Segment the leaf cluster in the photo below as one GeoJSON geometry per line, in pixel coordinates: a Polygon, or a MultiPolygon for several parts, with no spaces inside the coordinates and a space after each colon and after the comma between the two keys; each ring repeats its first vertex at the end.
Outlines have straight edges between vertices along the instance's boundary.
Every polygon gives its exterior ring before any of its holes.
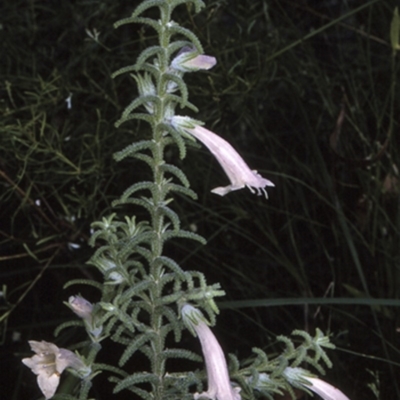
{"type": "Polygon", "coordinates": [[[272,400],[277,395],[282,395],[286,392],[290,394],[293,399],[297,399],[292,387],[296,387],[304,391],[304,386],[301,386],[301,381],[297,386],[295,381],[288,379],[289,371],[300,367],[308,369],[311,364],[320,374],[325,375],[324,367],[332,368],[332,364],[326,353],[325,349],[333,349],[336,347],[330,342],[329,337],[323,335],[323,334],[318,328],[314,337],[303,331],[297,330],[292,332],[292,336],[302,337],[302,344],[297,344],[292,338],[284,336],[277,337],[278,341],[284,343],[285,347],[281,353],[272,357],[267,355],[261,348],[253,348],[254,357],[240,363],[235,356],[230,355],[230,376],[239,383],[242,389],[242,398],[252,400],[259,398],[260,395],[272,400]]]}

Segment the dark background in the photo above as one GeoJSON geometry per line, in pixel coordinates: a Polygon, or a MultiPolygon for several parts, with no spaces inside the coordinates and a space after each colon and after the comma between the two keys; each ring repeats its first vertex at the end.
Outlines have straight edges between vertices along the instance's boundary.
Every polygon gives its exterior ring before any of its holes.
{"type": "MultiPolygon", "coordinates": [[[[272,354],[278,350],[274,336],[302,328],[313,334],[316,327],[330,334],[338,350],[328,352],[334,364],[326,379],[342,389],[351,399],[400,399],[399,314],[396,307],[379,304],[375,299],[398,300],[400,287],[399,130],[398,55],[393,57],[390,41],[390,24],[397,1],[333,0],[266,0],[232,1],[206,1],[206,8],[198,15],[182,4],[173,17],[197,35],[208,54],[217,57],[218,64],[210,71],[187,76],[191,102],[201,110],[194,116],[234,145],[250,166],[275,183],[276,187],[269,190],[269,200],[254,196],[246,189],[221,198],[209,193],[212,188],[225,184],[227,177],[205,149],[193,150],[182,162],[173,149],[168,156],[185,171],[200,199],[196,202],[178,197],[174,203],[184,228],[194,228],[209,241],[206,247],[177,242],[167,250],[184,268],[202,270],[210,283],[219,282],[227,293],[215,330],[225,350],[245,359],[255,345],[272,354]],[[306,304],[309,298],[339,298],[339,304],[306,304]],[[288,299],[287,305],[273,306],[274,299],[288,299]],[[234,301],[255,300],[244,307],[234,301]],[[359,299],[370,298],[362,305],[359,299]]],[[[114,124],[127,104],[137,95],[135,83],[126,74],[113,80],[110,75],[119,68],[132,64],[140,51],[156,40],[153,30],[130,24],[114,31],[112,23],[131,14],[138,1],[2,0],[0,9],[0,280],[5,296],[0,297],[1,337],[0,357],[1,399],[39,399],[35,376],[19,361],[30,354],[27,340],[47,340],[65,348],[85,338],[82,328],[64,330],[56,340],[53,333],[58,324],[73,319],[70,310],[61,303],[80,290],[92,302],[97,294],[84,287],[63,289],[64,283],[73,278],[101,278],[95,269],[85,264],[94,251],[87,245],[91,223],[111,213],[111,204],[129,185],[148,176],[142,165],[133,161],[115,162],[111,154],[146,135],[146,125],[134,123],[115,129],[114,124]],[[66,99],[72,94],[72,109],[68,109],[66,99]],[[99,33],[98,42],[88,35],[99,33]]],[[[111,390],[104,375],[94,380],[93,397],[99,400],[109,398],[111,390]]],[[[99,361],[112,362],[120,350],[107,343],[99,361]]],[[[187,344],[198,350],[188,334],[187,344]]],[[[119,208],[120,215],[134,211],[119,208]]],[[[132,398],[122,392],[117,398],[132,398]]]]}

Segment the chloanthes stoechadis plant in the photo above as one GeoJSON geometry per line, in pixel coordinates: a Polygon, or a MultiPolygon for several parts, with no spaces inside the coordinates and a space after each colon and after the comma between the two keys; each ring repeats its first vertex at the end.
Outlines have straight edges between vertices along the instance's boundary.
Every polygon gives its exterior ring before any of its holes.
{"type": "Polygon", "coordinates": [[[232,356],[229,363],[210,326],[215,324],[218,311],[214,298],[224,294],[218,283],[208,284],[204,275],[194,270],[186,271],[165,252],[165,243],[174,240],[193,240],[206,244],[201,236],[181,228],[180,217],[171,206],[174,193],[197,199],[183,170],[166,161],[165,152],[168,147],[177,145],[181,158],[185,157],[188,142],[198,140],[208,148],[224,170],[230,182],[228,186],[215,188],[211,191],[221,196],[246,187],[253,193],[268,195],[265,188],[274,184],[250,168],[235,149],[221,137],[202,126],[203,122],[176,113],[178,105],[181,114],[185,108],[196,111],[196,106],[191,103],[184,77],[186,73],[210,69],[217,63],[214,57],[205,55],[198,39],[192,32],[172,19],[174,8],[184,5],[193,6],[198,13],[205,4],[200,0],[145,0],[136,8],[131,16],[116,23],[116,27],[126,24],[143,24],[153,29],[158,38],[158,44],[145,48],[133,65],[122,68],[114,74],[130,73],[137,86],[138,94],[123,112],[117,127],[131,120],[141,120],[149,125],[151,135],[129,145],[114,156],[117,161],[140,163],[148,169],[151,177],[148,181],[133,182],[113,206],[135,205],[145,210],[148,217],[141,220],[134,216],[117,217],[115,213],[93,224],[93,232],[90,243],[97,248],[89,262],[101,272],[104,281],[78,280],[65,285],[84,284],[96,287],[100,294],[93,304],[80,295],[70,297],[67,305],[81,320],[62,324],[56,332],[73,325],[81,325],[87,331],[88,341],[76,346],[79,352],[62,349],[51,343],[30,341],[31,348],[36,354],[22,361],[37,375],[39,387],[47,400],[56,393],[61,374],[67,369],[81,381],[76,387],[61,388],[60,399],[89,399],[93,378],[100,373],[108,375],[115,394],[126,392],[125,398],[152,400],[204,399],[223,400],[253,399],[288,392],[294,396],[293,387],[318,394],[325,399],[347,399],[340,391],[316,377],[304,367],[304,363],[323,375],[325,366],[332,366],[324,350],[333,347],[319,329],[313,337],[299,330],[292,333],[299,338],[296,346],[288,337],[277,337],[284,349],[281,354],[271,359],[260,349],[253,349],[254,355],[243,363],[232,356]],[[106,365],[96,361],[98,353],[105,350],[109,341],[117,343],[122,350],[117,365],[106,365]],[[180,346],[182,334],[189,331],[201,342],[202,357],[180,346]],[[181,362],[182,368],[176,372],[176,359],[198,362],[196,370],[187,371],[188,362],[181,362]],[[168,370],[168,362],[175,358],[174,372],[168,370]]]}

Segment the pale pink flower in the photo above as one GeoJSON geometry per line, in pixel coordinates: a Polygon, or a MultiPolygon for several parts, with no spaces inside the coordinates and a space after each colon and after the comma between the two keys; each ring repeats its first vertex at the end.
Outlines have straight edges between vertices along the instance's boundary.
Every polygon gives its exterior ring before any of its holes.
{"type": "Polygon", "coordinates": [[[211,330],[206,323],[204,317],[201,312],[191,305],[186,304],[182,308],[181,312],[183,320],[189,329],[199,337],[206,365],[208,384],[208,391],[201,393],[196,393],[193,398],[197,399],[204,397],[215,400],[242,400],[239,392],[241,388],[233,388],[230,381],[229,376],[228,369],[225,357],[220,345],[211,330]]]}
{"type": "Polygon", "coordinates": [[[184,49],[172,60],[171,65],[172,68],[181,72],[188,72],[202,70],[208,70],[216,65],[216,58],[211,56],[205,55],[199,55],[194,51],[184,49]]]}
{"type": "Polygon", "coordinates": [[[232,191],[248,187],[252,193],[257,192],[258,196],[263,192],[267,199],[268,195],[265,189],[266,186],[275,186],[272,182],[264,178],[255,170],[251,170],[242,158],[232,146],[226,141],[211,131],[196,124],[196,122],[187,117],[182,117],[176,116],[172,118],[172,125],[181,132],[183,131],[191,135],[202,142],[212,153],[223,168],[231,183],[228,187],[218,187],[212,190],[213,193],[223,196],[232,191]]]}
{"type": "Polygon", "coordinates": [[[29,341],[30,347],[36,354],[30,358],[25,358],[21,361],[31,369],[33,373],[37,375],[37,381],[39,387],[46,399],[53,397],[59,384],[61,373],[67,368],[72,368],[80,372],[81,376],[88,376],[90,373],[90,368],[86,367],[80,358],[70,350],[59,348],[54,344],[43,341],[39,342],[35,341],[29,341]]]}
{"type": "Polygon", "coordinates": [[[292,384],[297,387],[303,387],[312,391],[318,395],[325,400],[349,400],[349,398],[338,389],[326,382],[318,378],[312,377],[309,372],[301,368],[297,368],[287,367],[284,371],[284,375],[288,382],[292,384]]]}
{"type": "Polygon", "coordinates": [[[340,390],[326,382],[318,378],[306,377],[307,381],[311,384],[303,384],[308,388],[325,400],[349,400],[349,398],[340,391],[340,390]]]}
{"type": "Polygon", "coordinates": [[[68,300],[69,305],[73,312],[81,318],[86,320],[91,321],[92,318],[93,306],[91,303],[81,296],[77,295],[78,296],[70,296],[68,300]]]}

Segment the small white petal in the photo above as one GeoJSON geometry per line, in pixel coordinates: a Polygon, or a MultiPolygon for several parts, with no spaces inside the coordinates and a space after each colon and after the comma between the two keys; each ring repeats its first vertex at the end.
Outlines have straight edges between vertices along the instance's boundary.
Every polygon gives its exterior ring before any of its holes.
{"type": "Polygon", "coordinates": [[[59,349],[55,344],[44,341],[39,342],[31,340],[32,341],[28,341],[32,351],[40,355],[53,354],[57,353],[59,349]]]}
{"type": "Polygon", "coordinates": [[[59,375],[55,374],[53,374],[49,377],[45,375],[44,375],[39,374],[37,379],[38,385],[41,391],[47,400],[54,396],[55,393],[59,384],[60,379],[59,375]]]}
{"type": "Polygon", "coordinates": [[[30,358],[26,358],[22,359],[23,364],[24,364],[29,368],[31,369],[34,374],[39,375],[39,374],[43,375],[50,376],[56,372],[56,366],[54,361],[54,357],[49,361],[51,362],[44,362],[45,360],[43,356],[35,355],[30,358]]]}

